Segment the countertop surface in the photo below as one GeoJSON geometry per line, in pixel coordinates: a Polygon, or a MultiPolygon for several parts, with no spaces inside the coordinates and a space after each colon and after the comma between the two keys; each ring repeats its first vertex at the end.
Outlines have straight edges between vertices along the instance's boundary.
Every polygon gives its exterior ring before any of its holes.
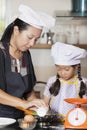
{"type": "MultiPolygon", "coordinates": [[[[46,127],[42,126],[39,126],[37,123],[37,126],[32,130],[84,130],[82,129],[71,129],[67,128],[69,129],[63,129],[65,128],[61,125],[58,125],[52,128],[49,127],[51,126],[46,127]]],[[[30,130],[28,129],[21,129],[19,126],[18,122],[17,122],[12,125],[10,125],[6,127],[0,128],[0,130],[30,130]]],[[[85,128],[85,130],[86,130],[86,129],[85,128]]]]}
{"type": "MultiPolygon", "coordinates": [[[[64,130],[64,128],[62,126],[61,128],[58,126],[56,126],[52,128],[49,127],[51,126],[47,126],[47,127],[43,125],[41,126],[40,124],[40,127],[37,123],[37,126],[32,130],[64,130]]],[[[17,122],[12,125],[7,126],[2,128],[0,128],[0,130],[31,130],[29,129],[24,129],[20,128],[18,122],[17,122]]]]}
{"type": "Polygon", "coordinates": [[[71,128],[65,129],[64,126],[64,121],[60,119],[63,119],[61,118],[57,118],[59,117],[54,114],[53,116],[51,112],[51,115],[47,115],[44,117],[36,117],[38,116],[35,117],[37,121],[35,125],[37,126],[33,129],[28,129],[30,128],[24,129],[20,128],[21,124],[20,126],[20,119],[18,119],[15,123],[2,128],[0,126],[0,130],[87,130],[87,129],[82,128],[84,129],[74,129],[76,128],[72,129],[71,128]]]}

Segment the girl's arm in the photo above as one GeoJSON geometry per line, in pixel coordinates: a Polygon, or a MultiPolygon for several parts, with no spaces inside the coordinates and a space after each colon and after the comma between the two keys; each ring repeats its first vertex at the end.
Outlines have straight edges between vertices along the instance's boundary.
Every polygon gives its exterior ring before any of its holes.
{"type": "Polygon", "coordinates": [[[45,96],[44,95],[43,100],[46,104],[48,107],[50,102],[50,101],[49,97],[45,96]]]}

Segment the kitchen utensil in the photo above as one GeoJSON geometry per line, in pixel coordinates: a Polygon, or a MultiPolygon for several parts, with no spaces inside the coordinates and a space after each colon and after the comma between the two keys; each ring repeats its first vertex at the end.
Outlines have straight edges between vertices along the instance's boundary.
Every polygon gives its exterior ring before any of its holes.
{"type": "Polygon", "coordinates": [[[66,43],[66,35],[60,32],[61,33],[57,33],[56,36],[56,41],[57,41],[61,42],[66,43]]]}
{"type": "Polygon", "coordinates": [[[65,99],[66,102],[74,104],[79,104],[79,105],[83,104],[87,104],[87,99],[83,98],[85,99],[81,98],[69,98],[65,99]]]}
{"type": "Polygon", "coordinates": [[[87,10],[87,0],[74,0],[70,1],[72,2],[72,12],[86,12],[87,10]]]}
{"type": "Polygon", "coordinates": [[[83,108],[81,108],[81,104],[87,104],[87,99],[75,98],[69,98],[64,100],[69,103],[76,104],[76,107],[70,110],[67,114],[65,120],[64,127],[66,128],[70,128],[83,129],[87,129],[87,111],[83,108]]]}
{"type": "Polygon", "coordinates": [[[67,43],[70,44],[78,44],[79,43],[79,39],[78,36],[79,38],[79,33],[77,32],[71,33],[73,32],[68,32],[67,37],[67,43]]]}
{"type": "Polygon", "coordinates": [[[25,109],[22,107],[19,106],[15,108],[25,112],[27,114],[34,115],[38,114],[36,112],[31,110],[25,109]]]}
{"type": "Polygon", "coordinates": [[[35,119],[33,122],[24,122],[24,119],[18,119],[19,127],[22,128],[22,130],[33,130],[36,127],[37,124],[37,119],[35,119]],[[24,123],[23,123],[24,122],[24,123]]]}
{"type": "Polygon", "coordinates": [[[46,33],[47,35],[47,44],[53,44],[53,39],[54,33],[49,30],[50,31],[46,33]]]}
{"type": "Polygon", "coordinates": [[[67,32],[67,37],[66,42],[70,44],[78,44],[79,42],[79,32],[77,30],[77,26],[75,25],[71,25],[68,31],[67,32]]]}
{"type": "Polygon", "coordinates": [[[0,117],[0,128],[6,127],[7,126],[16,122],[16,120],[12,118],[6,118],[8,117],[4,118],[6,117],[0,117]]]}

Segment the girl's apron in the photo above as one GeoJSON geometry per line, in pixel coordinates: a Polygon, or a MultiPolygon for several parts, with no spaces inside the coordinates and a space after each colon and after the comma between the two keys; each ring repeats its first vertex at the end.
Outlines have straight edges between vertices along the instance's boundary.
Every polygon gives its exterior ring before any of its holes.
{"type": "Polygon", "coordinates": [[[79,91],[79,86],[78,88],[79,84],[78,79],[77,77],[74,77],[73,81],[70,81],[66,82],[68,81],[63,81],[61,82],[61,86],[59,94],[56,96],[52,96],[51,99],[50,105],[51,109],[59,113],[59,115],[65,116],[68,111],[74,107],[76,106],[73,104],[68,103],[63,100],[67,98],[72,98],[79,97],[78,93],[79,91]]]}

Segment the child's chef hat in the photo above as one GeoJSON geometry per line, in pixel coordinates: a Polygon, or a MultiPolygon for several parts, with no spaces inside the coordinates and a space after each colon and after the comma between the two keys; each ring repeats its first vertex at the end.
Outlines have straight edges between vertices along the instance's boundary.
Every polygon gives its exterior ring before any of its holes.
{"type": "Polygon", "coordinates": [[[52,46],[51,51],[51,55],[53,56],[54,62],[55,64],[60,65],[72,65],[79,64],[81,59],[81,58],[85,58],[87,55],[87,51],[78,47],[71,45],[63,43],[57,42],[52,46]]]}
{"type": "Polygon", "coordinates": [[[21,5],[20,4],[19,9],[20,14],[18,18],[29,24],[33,26],[42,29],[40,28],[45,27],[49,29],[55,25],[55,19],[51,16],[42,12],[37,12],[32,9],[29,7],[25,5],[21,5]]]}

